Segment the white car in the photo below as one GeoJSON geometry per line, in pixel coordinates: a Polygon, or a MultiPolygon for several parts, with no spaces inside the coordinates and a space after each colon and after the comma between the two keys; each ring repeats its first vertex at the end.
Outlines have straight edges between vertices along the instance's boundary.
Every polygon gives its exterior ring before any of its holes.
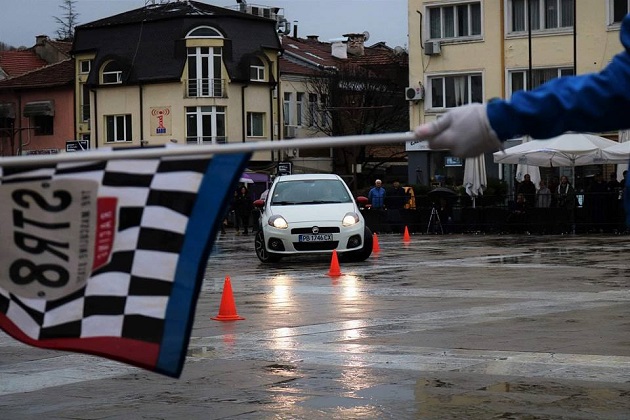
{"type": "Polygon", "coordinates": [[[368,258],[372,252],[373,240],[372,235],[363,218],[348,186],[339,176],[331,174],[301,174],[280,176],[276,178],[265,200],[256,200],[255,205],[262,212],[259,221],[260,225],[255,238],[255,248],[257,256],[263,263],[275,262],[284,256],[300,254],[330,254],[333,250],[337,251],[339,258],[345,261],[362,261],[368,258]]]}

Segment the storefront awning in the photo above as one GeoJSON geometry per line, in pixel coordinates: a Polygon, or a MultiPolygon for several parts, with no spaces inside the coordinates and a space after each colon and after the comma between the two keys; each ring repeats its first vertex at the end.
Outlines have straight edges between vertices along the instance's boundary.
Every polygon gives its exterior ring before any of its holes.
{"type": "Polygon", "coordinates": [[[23,117],[40,116],[54,116],[54,101],[38,101],[36,102],[29,102],[25,104],[23,111],[23,117]]]}
{"type": "Polygon", "coordinates": [[[15,119],[15,107],[13,103],[0,103],[0,118],[8,118],[15,119]]]}

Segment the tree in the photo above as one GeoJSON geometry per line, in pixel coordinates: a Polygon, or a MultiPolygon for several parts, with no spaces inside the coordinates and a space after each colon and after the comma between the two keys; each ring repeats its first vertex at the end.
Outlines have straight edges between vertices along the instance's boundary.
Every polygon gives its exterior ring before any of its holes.
{"type": "MultiPolygon", "coordinates": [[[[375,134],[382,133],[407,131],[409,127],[409,112],[408,103],[404,96],[404,87],[407,83],[407,69],[403,66],[371,67],[360,65],[356,62],[346,62],[333,69],[328,70],[310,78],[308,82],[309,96],[319,98],[318,112],[309,111],[310,125],[318,131],[330,136],[375,134]]],[[[353,173],[352,164],[365,164],[370,154],[366,146],[355,146],[335,149],[335,164],[339,172],[353,173]]],[[[390,155],[370,160],[377,162],[373,170],[392,158],[404,156],[404,149],[390,148],[390,155]]]]}
{"type": "Polygon", "coordinates": [[[78,22],[77,19],[79,15],[75,10],[76,0],[63,0],[60,8],[64,10],[62,17],[54,17],[55,21],[60,25],[58,30],[56,32],[58,41],[72,41],[74,36],[74,28],[78,22]]]}

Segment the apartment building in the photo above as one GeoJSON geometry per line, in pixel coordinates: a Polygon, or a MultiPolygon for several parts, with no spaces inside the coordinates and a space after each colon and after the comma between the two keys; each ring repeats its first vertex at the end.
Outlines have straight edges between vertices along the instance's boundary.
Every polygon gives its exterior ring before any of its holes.
{"type": "MultiPolygon", "coordinates": [[[[91,148],[112,147],[116,148],[158,146],[171,142],[181,144],[217,144],[263,140],[278,140],[281,120],[278,90],[279,72],[278,59],[281,49],[276,22],[271,15],[265,17],[193,1],[153,4],[76,27],[73,50],[76,66],[75,101],[77,105],[75,113],[77,138],[89,141],[91,148]]],[[[249,164],[265,167],[278,159],[272,151],[254,153],[249,164]]]]}
{"type": "MultiPolygon", "coordinates": [[[[600,71],[622,47],[619,41],[620,22],[628,11],[630,2],[621,0],[408,0],[410,82],[410,127],[437,119],[450,108],[473,102],[486,102],[493,98],[508,98],[518,90],[534,88],[552,78],[600,71]]],[[[429,151],[425,142],[407,143],[410,179],[426,185],[444,176],[460,186],[463,172],[461,161],[444,151],[429,151]]],[[[488,176],[511,178],[510,168],[499,168],[488,155],[486,159],[488,176]]],[[[618,139],[619,133],[600,133],[611,139],[618,139]]],[[[519,144],[520,138],[508,143],[519,144]]]]}

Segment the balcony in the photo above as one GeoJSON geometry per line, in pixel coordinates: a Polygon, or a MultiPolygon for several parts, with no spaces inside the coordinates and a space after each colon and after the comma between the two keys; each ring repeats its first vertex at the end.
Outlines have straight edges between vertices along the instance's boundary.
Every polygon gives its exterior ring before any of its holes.
{"type": "Polygon", "coordinates": [[[216,137],[208,136],[203,136],[199,137],[195,136],[186,137],[186,143],[192,145],[202,145],[223,144],[227,144],[227,136],[214,136],[216,137]]]}
{"type": "Polygon", "coordinates": [[[225,86],[225,79],[203,78],[201,79],[186,79],[185,82],[186,85],[185,90],[185,97],[190,98],[209,97],[222,98],[226,97],[225,86]]]}

